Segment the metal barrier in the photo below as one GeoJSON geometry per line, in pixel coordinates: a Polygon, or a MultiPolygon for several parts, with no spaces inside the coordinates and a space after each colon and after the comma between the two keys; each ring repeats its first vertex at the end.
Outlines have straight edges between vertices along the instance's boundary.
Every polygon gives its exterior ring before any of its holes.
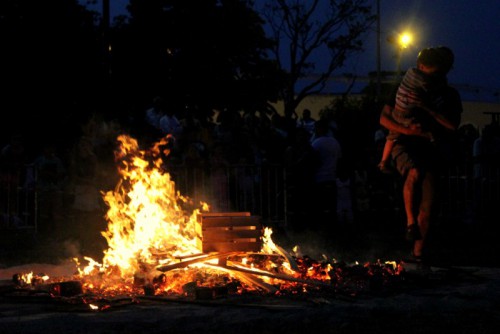
{"type": "Polygon", "coordinates": [[[500,167],[496,166],[491,166],[484,168],[483,166],[481,174],[476,174],[472,168],[460,167],[450,168],[447,174],[443,175],[441,179],[444,193],[441,212],[441,215],[450,219],[461,220],[467,223],[481,223],[491,219],[494,212],[498,210],[498,206],[500,203],[500,167]]]}
{"type": "MultiPolygon", "coordinates": [[[[176,185],[176,190],[195,201],[208,203],[212,212],[249,212],[262,218],[264,224],[287,225],[287,204],[285,172],[283,166],[273,165],[258,166],[254,165],[232,165],[215,168],[208,168],[177,166],[169,167],[167,171],[176,185]]],[[[441,190],[443,194],[440,209],[440,217],[444,220],[479,221],[489,218],[500,203],[500,168],[490,168],[480,177],[474,178],[472,168],[452,167],[441,178],[441,190]]],[[[20,171],[1,166],[0,185],[0,231],[11,230],[37,232],[40,217],[44,212],[39,210],[43,198],[37,194],[35,184],[29,182],[30,177],[33,181],[33,166],[29,165],[20,171]]],[[[373,206],[370,210],[378,210],[373,206]]],[[[402,210],[395,206],[394,210],[402,210]]]]}
{"type": "Polygon", "coordinates": [[[36,234],[38,226],[37,221],[38,216],[37,211],[37,194],[33,185],[30,181],[33,175],[33,166],[29,165],[22,167],[7,165],[2,165],[0,168],[0,230],[27,231],[36,234]]]}
{"type": "Polygon", "coordinates": [[[213,212],[246,211],[261,217],[263,221],[268,223],[283,224],[285,220],[285,197],[284,170],[282,166],[268,165],[263,166],[249,165],[232,165],[213,168],[208,168],[176,166],[169,167],[167,171],[176,184],[176,188],[181,194],[189,197],[195,201],[202,201],[208,204],[213,212]]]}

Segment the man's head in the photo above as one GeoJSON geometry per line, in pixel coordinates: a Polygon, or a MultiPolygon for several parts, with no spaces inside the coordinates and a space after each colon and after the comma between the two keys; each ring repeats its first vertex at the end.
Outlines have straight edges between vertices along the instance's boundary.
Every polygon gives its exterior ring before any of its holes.
{"type": "Polygon", "coordinates": [[[321,119],[315,122],[315,133],[317,137],[326,136],[328,133],[329,126],[327,121],[325,119],[321,119]]]}
{"type": "Polygon", "coordinates": [[[444,46],[440,46],[435,48],[437,51],[439,58],[439,63],[438,67],[439,67],[441,72],[445,74],[446,74],[453,68],[454,60],[454,54],[452,50],[448,47],[444,46]]]}

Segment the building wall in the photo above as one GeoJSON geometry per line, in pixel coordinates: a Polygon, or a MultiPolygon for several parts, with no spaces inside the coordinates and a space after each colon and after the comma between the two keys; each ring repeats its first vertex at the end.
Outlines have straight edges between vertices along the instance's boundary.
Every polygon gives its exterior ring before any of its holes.
{"type": "MultiPolygon", "coordinates": [[[[473,124],[479,131],[487,124],[491,123],[493,115],[485,114],[485,112],[499,113],[495,116],[500,118],[500,103],[480,102],[472,102],[462,101],[463,109],[462,120],[461,124],[473,124]]],[[[297,108],[297,112],[300,117],[301,111],[306,108],[310,109],[313,118],[318,119],[321,110],[329,105],[334,95],[314,95],[308,97],[301,102],[297,108]]],[[[283,103],[277,103],[275,106],[279,112],[283,112],[283,103]]]]}

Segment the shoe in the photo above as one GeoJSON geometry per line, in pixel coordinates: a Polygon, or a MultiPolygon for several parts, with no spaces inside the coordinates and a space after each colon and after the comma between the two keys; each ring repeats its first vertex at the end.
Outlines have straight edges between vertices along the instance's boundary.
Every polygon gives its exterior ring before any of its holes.
{"type": "Polygon", "coordinates": [[[417,224],[412,224],[408,226],[406,232],[406,240],[410,241],[421,240],[422,238],[422,234],[421,236],[420,230],[417,224]]]}

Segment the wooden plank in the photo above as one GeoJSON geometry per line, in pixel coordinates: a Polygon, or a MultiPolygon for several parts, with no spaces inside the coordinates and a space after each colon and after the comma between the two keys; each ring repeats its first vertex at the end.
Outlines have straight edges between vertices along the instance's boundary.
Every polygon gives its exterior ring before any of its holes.
{"type": "Polygon", "coordinates": [[[175,269],[184,268],[192,264],[203,262],[221,257],[227,257],[230,255],[235,255],[239,252],[235,252],[231,251],[231,252],[222,253],[218,253],[204,254],[204,256],[202,256],[192,259],[184,261],[177,262],[172,264],[165,265],[157,267],[156,270],[164,272],[175,269]]]}
{"type": "MultiPolygon", "coordinates": [[[[261,270],[257,271],[240,267],[230,266],[232,265],[227,265],[223,267],[230,270],[238,271],[259,276],[265,276],[269,277],[288,281],[301,283],[330,288],[334,288],[334,286],[330,284],[321,281],[311,280],[304,279],[298,278],[284,274],[272,273],[261,270]]],[[[232,263],[229,260],[228,263],[232,263]]]]}
{"type": "Polygon", "coordinates": [[[298,265],[294,258],[280,246],[276,245],[276,248],[280,255],[282,255],[288,262],[292,270],[297,271],[299,271],[298,265]]]}
{"type": "Polygon", "coordinates": [[[237,239],[244,239],[251,238],[259,240],[263,233],[259,230],[208,230],[204,231],[202,239],[204,243],[205,242],[229,241],[237,239]]]}
{"type": "Polygon", "coordinates": [[[261,227],[261,221],[260,217],[256,216],[247,216],[243,217],[214,217],[203,219],[201,222],[202,229],[214,227],[240,226],[252,226],[261,227]]]}
{"type": "Polygon", "coordinates": [[[265,282],[261,279],[252,274],[246,273],[240,271],[236,271],[229,269],[225,266],[209,264],[208,265],[218,269],[221,269],[231,273],[233,275],[240,279],[243,282],[250,286],[255,286],[260,287],[260,288],[265,290],[270,293],[275,293],[279,290],[278,289],[272,285],[265,282]]]}
{"type": "Polygon", "coordinates": [[[261,250],[262,244],[259,242],[213,242],[209,243],[203,243],[203,251],[206,252],[257,252],[261,250]]]}
{"type": "Polygon", "coordinates": [[[205,213],[203,213],[202,212],[201,217],[205,217],[224,216],[251,216],[250,212],[209,212],[205,213]]]}
{"type": "Polygon", "coordinates": [[[197,216],[197,221],[201,222],[204,218],[215,217],[226,217],[230,216],[241,217],[251,216],[250,212],[209,212],[207,213],[202,213],[198,215],[197,216]]]}

